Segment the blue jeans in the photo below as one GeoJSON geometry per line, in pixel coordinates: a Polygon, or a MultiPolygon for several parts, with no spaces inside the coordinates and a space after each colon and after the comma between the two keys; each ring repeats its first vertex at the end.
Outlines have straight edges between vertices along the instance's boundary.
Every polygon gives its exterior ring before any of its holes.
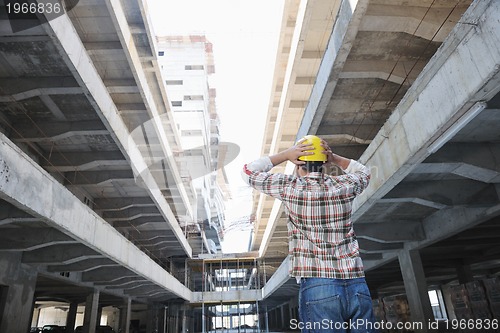
{"type": "Polygon", "coordinates": [[[370,293],[364,278],[346,279],[312,278],[302,278],[300,283],[299,302],[300,329],[302,333],[327,332],[333,332],[368,333],[377,332],[374,328],[375,321],[370,293]]]}

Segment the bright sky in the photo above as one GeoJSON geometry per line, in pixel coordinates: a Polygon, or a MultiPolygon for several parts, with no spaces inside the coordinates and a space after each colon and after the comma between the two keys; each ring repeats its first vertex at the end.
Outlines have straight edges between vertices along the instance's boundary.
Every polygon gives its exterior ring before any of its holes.
{"type": "MultiPolygon", "coordinates": [[[[156,35],[177,35],[204,34],[213,45],[215,68],[215,73],[211,80],[211,86],[217,90],[216,104],[218,113],[221,120],[220,132],[222,141],[232,142],[240,146],[240,154],[226,169],[234,198],[232,202],[226,203],[226,221],[230,222],[240,217],[251,213],[251,192],[241,179],[239,173],[243,164],[260,157],[262,144],[263,133],[269,102],[281,22],[282,18],[283,0],[147,0],[150,14],[156,35]]],[[[245,231],[234,231],[226,236],[222,246],[224,252],[239,252],[248,250],[249,230],[245,231]]]]}

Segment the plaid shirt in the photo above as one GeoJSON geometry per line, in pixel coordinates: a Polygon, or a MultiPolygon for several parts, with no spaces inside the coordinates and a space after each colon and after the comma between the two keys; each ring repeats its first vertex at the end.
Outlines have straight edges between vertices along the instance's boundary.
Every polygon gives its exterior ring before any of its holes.
{"type": "Polygon", "coordinates": [[[315,277],[345,279],[363,277],[364,273],[362,261],[359,255],[359,248],[353,228],[351,217],[353,199],[369,185],[370,173],[369,168],[352,159],[344,175],[336,176],[324,175],[318,172],[313,172],[303,177],[268,172],[273,166],[268,156],[262,158],[244,166],[242,176],[247,183],[254,188],[281,201],[288,216],[289,253],[291,257],[291,275],[297,277],[315,277]]]}

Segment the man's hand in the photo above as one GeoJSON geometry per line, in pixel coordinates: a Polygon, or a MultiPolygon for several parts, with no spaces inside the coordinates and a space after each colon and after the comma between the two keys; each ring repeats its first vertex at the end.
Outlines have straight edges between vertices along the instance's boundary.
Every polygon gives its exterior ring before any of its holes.
{"type": "Polygon", "coordinates": [[[269,157],[271,161],[274,166],[286,161],[290,161],[296,165],[300,165],[305,164],[305,161],[299,160],[299,157],[314,154],[313,149],[313,144],[305,144],[301,143],[305,140],[301,140],[291,147],[277,154],[269,157]]]}
{"type": "Polygon", "coordinates": [[[334,154],[326,141],[322,139],[321,141],[321,145],[324,149],[323,153],[326,154],[327,158],[327,162],[324,164],[332,164],[332,163],[338,166],[342,169],[345,170],[349,165],[350,161],[351,160],[336,154],[334,154]]]}

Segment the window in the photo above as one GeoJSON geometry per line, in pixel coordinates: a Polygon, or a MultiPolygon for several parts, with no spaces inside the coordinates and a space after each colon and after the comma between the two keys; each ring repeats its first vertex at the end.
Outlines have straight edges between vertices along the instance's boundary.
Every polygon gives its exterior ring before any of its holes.
{"type": "Polygon", "coordinates": [[[173,107],[182,107],[182,101],[172,101],[171,103],[173,107]]]}
{"type": "Polygon", "coordinates": [[[169,85],[183,85],[183,80],[166,80],[166,84],[169,85]]]}
{"type": "MultiPolygon", "coordinates": [[[[182,130],[181,132],[181,136],[202,136],[202,130],[182,130]]],[[[191,152],[193,152],[196,150],[192,149],[191,152]]]]}
{"type": "Polygon", "coordinates": [[[158,54],[160,56],[164,56],[164,51],[159,51],[158,54]]]}
{"type": "Polygon", "coordinates": [[[442,320],[447,319],[446,311],[442,295],[441,290],[429,290],[428,293],[433,313],[436,320],[442,320]]]}
{"type": "Polygon", "coordinates": [[[204,66],[202,65],[186,65],[185,68],[185,70],[203,70],[204,68],[204,66]]]}
{"type": "Polygon", "coordinates": [[[203,95],[185,95],[184,98],[184,100],[204,100],[203,95]]]}

